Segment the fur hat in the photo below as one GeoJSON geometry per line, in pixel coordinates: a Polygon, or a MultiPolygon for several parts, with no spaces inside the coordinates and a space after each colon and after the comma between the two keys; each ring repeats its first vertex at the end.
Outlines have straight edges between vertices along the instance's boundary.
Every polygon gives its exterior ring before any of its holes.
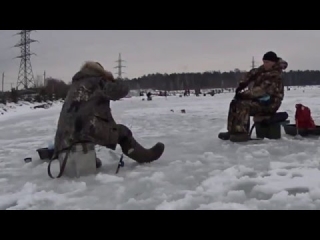
{"type": "Polygon", "coordinates": [[[90,72],[98,75],[102,75],[106,80],[109,80],[114,81],[114,77],[113,77],[112,73],[104,69],[102,65],[98,62],[90,61],[86,61],[82,66],[80,70],[80,72],[90,72]]]}

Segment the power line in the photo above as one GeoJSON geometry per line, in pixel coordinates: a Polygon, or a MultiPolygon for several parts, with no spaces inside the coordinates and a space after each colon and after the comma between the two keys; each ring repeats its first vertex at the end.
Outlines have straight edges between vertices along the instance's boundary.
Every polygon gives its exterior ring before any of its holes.
{"type": "Polygon", "coordinates": [[[122,68],[127,67],[123,65],[122,66],[122,62],[126,62],[125,61],[121,59],[121,53],[119,53],[119,57],[117,61],[114,62],[118,62],[118,65],[115,67],[113,67],[118,69],[117,73],[118,77],[118,79],[122,79],[122,75],[124,72],[123,73],[122,68]]]}
{"type": "Polygon", "coordinates": [[[4,91],[4,79],[5,75],[3,71],[2,78],[2,94],[4,91]]]}
{"type": "Polygon", "coordinates": [[[251,66],[252,69],[256,68],[255,67],[255,61],[254,57],[252,57],[251,66]]]}
{"type": "Polygon", "coordinates": [[[19,47],[21,52],[21,55],[16,57],[21,59],[20,64],[16,88],[17,90],[21,84],[26,89],[28,89],[31,84],[32,88],[35,84],[34,81],[34,77],[32,69],[31,60],[31,55],[37,55],[35,54],[30,52],[30,44],[38,41],[30,38],[30,33],[36,30],[22,30],[16,34],[14,35],[20,35],[21,37],[20,42],[13,47],[19,47]]]}

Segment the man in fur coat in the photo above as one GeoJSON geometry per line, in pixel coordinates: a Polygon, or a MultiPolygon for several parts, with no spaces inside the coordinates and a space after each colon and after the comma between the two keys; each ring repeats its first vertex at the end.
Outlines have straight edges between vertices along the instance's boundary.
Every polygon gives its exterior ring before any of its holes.
{"type": "MultiPolygon", "coordinates": [[[[164,143],[158,143],[150,149],[146,149],[139,144],[134,138],[129,128],[123,125],[116,123],[111,113],[110,104],[110,100],[116,101],[128,95],[129,89],[126,83],[119,79],[115,80],[112,74],[104,69],[98,62],[92,62],[90,61],[85,63],[77,73],[73,76],[71,86],[61,111],[55,138],[55,150],[53,158],[58,157],[60,153],[70,150],[76,144],[82,144],[85,152],[86,144],[103,146],[115,150],[118,143],[120,145],[124,154],[139,163],[151,162],[160,158],[164,151],[164,143]]],[[[97,158],[97,168],[101,167],[101,161],[97,158]]]]}

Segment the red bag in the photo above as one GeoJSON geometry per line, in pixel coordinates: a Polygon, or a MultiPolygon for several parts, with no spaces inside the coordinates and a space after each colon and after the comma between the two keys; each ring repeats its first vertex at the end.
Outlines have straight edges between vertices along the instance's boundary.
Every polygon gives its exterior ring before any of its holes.
{"type": "Polygon", "coordinates": [[[312,120],[311,112],[309,108],[301,104],[296,104],[296,111],[295,116],[296,126],[300,129],[312,129],[316,128],[316,126],[313,119],[312,120]]]}

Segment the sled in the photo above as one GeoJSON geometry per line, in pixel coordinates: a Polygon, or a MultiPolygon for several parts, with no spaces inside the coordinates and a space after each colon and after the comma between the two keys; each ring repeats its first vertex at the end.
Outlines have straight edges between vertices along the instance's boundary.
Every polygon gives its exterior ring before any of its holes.
{"type": "Polygon", "coordinates": [[[296,136],[297,134],[304,137],[315,136],[320,136],[320,126],[317,125],[315,129],[303,129],[299,128],[297,129],[295,124],[288,124],[284,126],[285,133],[291,136],[296,136]]]}
{"type": "Polygon", "coordinates": [[[51,172],[51,164],[54,159],[51,159],[48,166],[48,174],[51,178],[59,178],[63,175],[70,178],[78,178],[84,176],[93,175],[97,173],[96,159],[97,159],[95,148],[95,144],[75,144],[68,150],[64,151],[59,154],[57,159],[60,164],[60,171],[57,177],[54,177],[51,172]]]}

